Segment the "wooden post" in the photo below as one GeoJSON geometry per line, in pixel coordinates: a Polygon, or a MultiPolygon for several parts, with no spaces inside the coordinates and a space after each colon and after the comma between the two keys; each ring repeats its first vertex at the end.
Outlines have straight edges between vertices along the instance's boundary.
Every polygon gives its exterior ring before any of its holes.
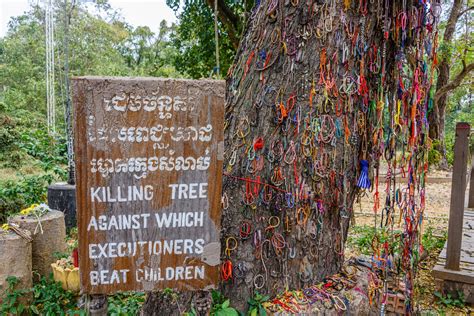
{"type": "Polygon", "coordinates": [[[470,186],[468,198],[468,208],[474,208],[474,157],[470,156],[472,157],[471,159],[472,161],[470,173],[470,186]]]}
{"type": "Polygon", "coordinates": [[[454,164],[453,168],[450,210],[447,247],[447,255],[445,269],[459,270],[460,256],[462,237],[462,233],[464,210],[464,206],[466,183],[466,174],[468,155],[468,148],[470,128],[468,123],[461,122],[456,124],[456,132],[454,150],[454,164]]]}
{"type": "Polygon", "coordinates": [[[107,295],[100,294],[96,294],[94,295],[90,295],[89,299],[87,303],[87,307],[88,315],[93,316],[107,316],[108,310],[108,300],[107,295]]]}

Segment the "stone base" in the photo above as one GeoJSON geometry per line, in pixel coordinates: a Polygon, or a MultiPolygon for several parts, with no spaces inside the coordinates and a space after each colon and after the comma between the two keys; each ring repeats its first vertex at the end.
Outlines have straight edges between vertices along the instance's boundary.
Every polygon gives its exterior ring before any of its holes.
{"type": "Polygon", "coordinates": [[[89,313],[89,315],[94,316],[107,316],[108,304],[107,295],[91,295],[88,304],[87,309],[89,313]]]}
{"type": "Polygon", "coordinates": [[[43,233],[41,233],[38,221],[35,217],[28,217],[20,215],[14,216],[11,221],[17,224],[22,228],[30,232],[33,238],[32,249],[32,260],[33,270],[43,276],[48,277],[52,272],[51,264],[56,261],[54,254],[56,252],[66,252],[66,232],[64,220],[64,214],[61,212],[53,210],[44,215],[40,219],[40,221],[43,233]]]}
{"type": "Polygon", "coordinates": [[[440,293],[441,292],[444,295],[450,294],[452,297],[457,298],[459,292],[463,293],[464,297],[464,301],[469,304],[474,305],[474,284],[470,284],[459,282],[451,281],[447,280],[435,279],[436,287],[440,293]]]}
{"type": "Polygon", "coordinates": [[[13,232],[2,232],[0,235],[0,303],[2,303],[2,298],[5,291],[8,287],[7,277],[12,276],[18,278],[19,282],[15,288],[16,289],[28,289],[32,287],[32,243],[13,232]]]}

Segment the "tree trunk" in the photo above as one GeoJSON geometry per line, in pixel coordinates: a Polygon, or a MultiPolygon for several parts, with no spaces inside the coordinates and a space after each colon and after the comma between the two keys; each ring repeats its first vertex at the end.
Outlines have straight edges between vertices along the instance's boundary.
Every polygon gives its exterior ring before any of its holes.
{"type": "Polygon", "coordinates": [[[160,292],[156,292],[150,293],[147,297],[141,312],[141,315],[155,316],[172,315],[182,315],[192,304],[193,299],[197,293],[193,292],[181,293],[180,294],[173,292],[167,294],[165,290],[160,292]]]}
{"type": "MultiPolygon", "coordinates": [[[[300,289],[318,282],[326,276],[339,271],[344,259],[344,246],[355,199],[361,187],[374,189],[374,210],[378,211],[378,188],[371,186],[378,171],[380,158],[385,157],[390,166],[396,166],[393,158],[397,150],[409,152],[416,167],[410,169],[412,179],[416,179],[415,170],[422,167],[424,137],[428,132],[423,120],[426,114],[426,82],[421,83],[418,98],[410,80],[417,80],[424,54],[424,33],[408,20],[406,33],[388,22],[397,19],[402,9],[402,1],[285,1],[270,0],[261,2],[252,11],[227,81],[223,210],[221,240],[222,271],[220,289],[239,310],[246,310],[246,302],[257,292],[273,296],[287,289],[300,289]],[[403,100],[401,109],[396,105],[399,98],[403,100]],[[359,168],[367,161],[368,167],[359,168]]],[[[405,234],[410,237],[405,243],[411,247],[416,240],[417,227],[405,234]]],[[[418,1],[406,0],[407,13],[414,6],[423,14],[418,1]]],[[[161,308],[156,304],[145,306],[145,311],[161,308]]],[[[404,269],[410,270],[410,260],[405,260],[404,269]]]]}
{"type": "Polygon", "coordinates": [[[447,160],[446,146],[445,135],[445,121],[447,101],[447,95],[443,95],[438,101],[439,120],[438,131],[438,136],[439,144],[437,149],[441,154],[442,159],[439,164],[439,168],[446,170],[449,168],[447,160]]]}
{"type": "MultiPolygon", "coordinates": [[[[441,55],[440,61],[438,67],[438,77],[436,85],[437,92],[448,84],[450,77],[451,48],[450,47],[452,41],[463,2],[462,0],[454,0],[443,37],[443,44],[445,48],[441,55]]],[[[447,94],[443,94],[439,98],[435,98],[434,106],[429,116],[430,131],[429,135],[432,140],[438,140],[438,145],[434,148],[442,154],[442,160],[440,163],[440,167],[447,168],[446,151],[445,139],[444,138],[445,133],[444,129],[445,123],[445,115],[447,103],[447,94]]]]}
{"type": "MultiPolygon", "coordinates": [[[[351,100],[350,94],[339,93],[340,80],[344,73],[344,65],[338,64],[343,44],[350,50],[352,33],[345,31],[338,18],[343,13],[348,24],[357,25],[361,42],[371,39],[381,47],[382,37],[376,16],[376,7],[364,17],[356,7],[344,12],[341,2],[337,1],[330,6],[307,2],[263,2],[254,9],[238,51],[236,61],[228,80],[226,104],[226,159],[224,190],[229,200],[229,207],[223,211],[222,236],[222,261],[232,263],[234,272],[231,278],[222,281],[221,290],[239,309],[245,310],[247,300],[257,292],[273,296],[287,289],[299,289],[317,282],[326,276],[338,272],[344,259],[343,251],[352,210],[352,206],[357,190],[355,185],[360,159],[368,159],[361,147],[362,140],[370,138],[365,127],[355,124],[362,112],[350,110],[363,103],[363,95],[351,100]],[[238,249],[225,245],[234,239],[238,240],[238,249]]],[[[345,67],[355,67],[355,60],[348,56],[345,67]]],[[[377,84],[368,81],[368,90],[375,94],[377,84]]]]}

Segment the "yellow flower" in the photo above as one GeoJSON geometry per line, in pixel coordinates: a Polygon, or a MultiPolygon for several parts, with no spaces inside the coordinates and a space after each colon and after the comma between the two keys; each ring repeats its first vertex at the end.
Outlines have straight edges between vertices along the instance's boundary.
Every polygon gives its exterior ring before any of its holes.
{"type": "Polygon", "coordinates": [[[24,209],[20,211],[20,214],[23,215],[27,215],[31,213],[32,209],[31,207],[24,209]]]}
{"type": "Polygon", "coordinates": [[[10,229],[9,225],[7,224],[3,224],[1,227],[1,229],[6,231],[10,229]]]}
{"type": "Polygon", "coordinates": [[[20,211],[20,214],[23,215],[28,215],[32,212],[33,212],[35,208],[39,206],[39,204],[32,204],[31,206],[20,211]]]}

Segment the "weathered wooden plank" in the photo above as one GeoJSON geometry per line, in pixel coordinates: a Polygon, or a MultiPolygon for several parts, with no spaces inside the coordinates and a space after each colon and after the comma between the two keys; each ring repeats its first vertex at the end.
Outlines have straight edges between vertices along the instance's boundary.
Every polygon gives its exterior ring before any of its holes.
{"type": "Polygon", "coordinates": [[[119,78],[82,77],[73,79],[73,98],[75,109],[75,141],[77,197],[81,283],[85,293],[107,293],[130,290],[149,291],[166,287],[184,290],[207,289],[217,286],[219,273],[221,196],[222,184],[224,100],[225,81],[199,80],[175,80],[151,78],[119,78]]]}
{"type": "MultiPolygon", "coordinates": [[[[463,233],[463,239],[461,244],[460,261],[463,262],[469,262],[474,263],[474,232],[470,233],[472,234],[463,233]]],[[[441,258],[445,259],[446,257],[447,250],[446,249],[446,244],[439,256],[439,258],[441,258]]]]}
{"type": "Polygon", "coordinates": [[[474,218],[472,219],[468,219],[465,217],[464,217],[465,219],[463,225],[463,230],[471,230],[474,234],[474,218]]]}
{"type": "Polygon", "coordinates": [[[467,270],[453,270],[447,269],[443,266],[437,264],[433,269],[433,277],[438,279],[447,280],[464,283],[469,284],[474,284],[474,273],[471,271],[467,270]]]}
{"type": "Polygon", "coordinates": [[[454,150],[453,180],[451,194],[450,214],[448,232],[446,269],[459,270],[460,253],[462,238],[462,229],[458,229],[463,226],[464,201],[466,185],[466,173],[468,154],[468,148],[470,128],[470,124],[461,122],[456,124],[456,134],[454,150]]]}
{"type": "MultiPolygon", "coordinates": [[[[473,265],[473,270],[474,268],[474,262],[473,258],[467,255],[462,255],[460,259],[460,265],[463,264],[468,264],[473,265]]],[[[442,259],[444,263],[446,261],[446,257],[444,256],[440,256],[438,262],[441,262],[442,259]]]]}
{"type": "MultiPolygon", "coordinates": [[[[461,262],[460,265],[460,270],[458,271],[467,271],[473,273],[474,269],[474,265],[471,263],[467,263],[461,262]]],[[[444,259],[440,259],[436,264],[441,266],[444,267],[445,261],[444,259]]]]}
{"type": "Polygon", "coordinates": [[[474,212],[473,210],[465,209],[464,214],[465,212],[465,218],[468,218],[470,221],[470,219],[474,219],[474,212]]]}
{"type": "MultiPolygon", "coordinates": [[[[460,266],[464,266],[471,270],[471,269],[474,270],[474,263],[471,258],[462,258],[462,260],[460,262],[460,266]],[[467,267],[470,266],[471,266],[471,268],[467,267]]],[[[441,264],[441,262],[445,263],[446,262],[446,258],[444,257],[440,257],[437,262],[439,264],[441,264]]]]}
{"type": "Polygon", "coordinates": [[[468,208],[474,208],[474,159],[472,159],[472,163],[470,173],[470,183],[468,197],[468,208]]]}

